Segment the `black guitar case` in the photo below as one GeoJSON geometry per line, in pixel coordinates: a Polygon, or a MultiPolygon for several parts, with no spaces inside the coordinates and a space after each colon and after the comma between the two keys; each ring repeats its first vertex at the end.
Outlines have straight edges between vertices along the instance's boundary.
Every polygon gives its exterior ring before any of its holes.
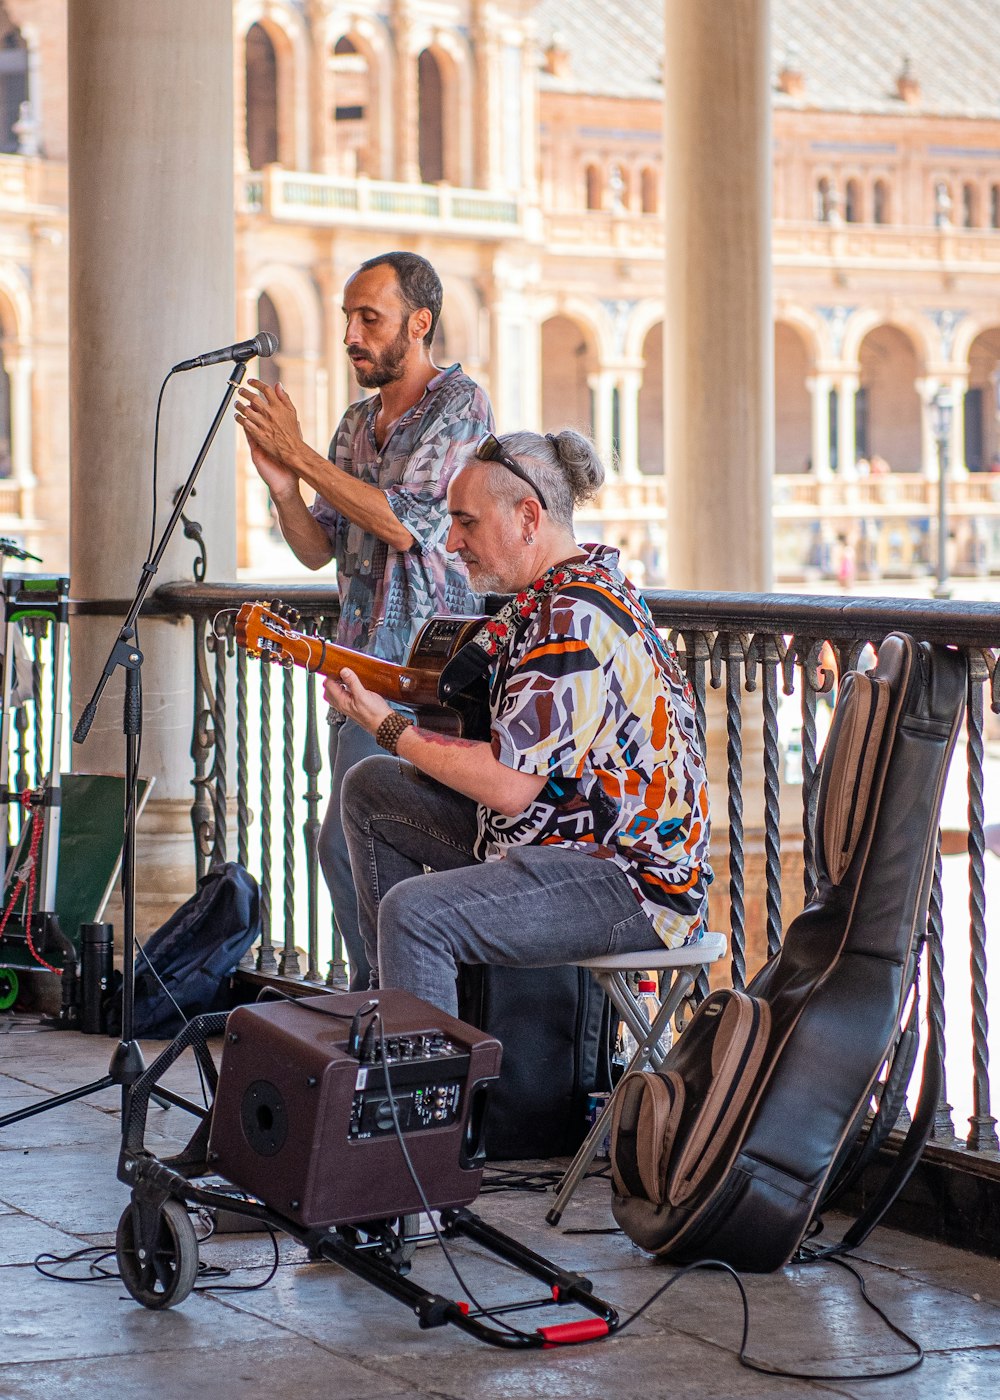
{"type": "MultiPolygon", "coordinates": [[[[958,652],[893,634],[882,643],[874,671],[845,675],[820,771],[814,826],[818,876],[812,898],[788,928],[782,948],[743,991],[719,990],[707,996],[657,1072],[628,1075],[616,1097],[612,1147],[615,1218],[636,1244],[678,1263],[713,1257],[745,1271],[770,1271],[789,1261],[857,1142],[901,1035],[904,1007],[913,988],[925,929],[944,782],[963,711],[967,682],[966,663],[958,652]]],[[[898,1109],[903,1090],[895,1083],[891,1092],[898,1109]]]]}

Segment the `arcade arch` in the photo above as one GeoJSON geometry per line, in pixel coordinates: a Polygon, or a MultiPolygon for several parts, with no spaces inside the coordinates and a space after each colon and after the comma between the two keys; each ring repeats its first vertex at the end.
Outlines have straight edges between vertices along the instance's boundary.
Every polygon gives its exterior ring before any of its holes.
{"type": "Polygon", "coordinates": [[[970,472],[992,469],[995,462],[1000,467],[1000,325],[980,331],[971,345],[968,358],[969,372],[964,408],[965,463],[970,472]]]}
{"type": "Polygon", "coordinates": [[[800,330],[790,322],[778,320],[775,324],[774,352],[775,360],[775,470],[779,473],[799,473],[809,470],[812,460],[812,402],[807,383],[811,368],[810,349],[800,330]]]}
{"type": "Polygon", "coordinates": [[[544,431],[556,431],[568,425],[590,435],[594,434],[593,398],[590,379],[598,372],[599,364],[595,341],[589,330],[567,315],[557,314],[543,322],[541,330],[542,396],[542,418],[544,431]]]}
{"type": "Polygon", "coordinates": [[[881,459],[892,471],[918,473],[922,471],[922,407],[916,384],[921,372],[920,360],[913,342],[906,332],[894,325],[883,323],[869,330],[862,340],[859,351],[858,451],[871,462],[881,459]]]}
{"type": "Polygon", "coordinates": [[[356,36],[346,34],[338,38],[330,54],[329,65],[332,89],[329,117],[332,129],[330,166],[334,173],[350,177],[373,173],[373,148],[376,144],[374,131],[377,118],[377,104],[374,79],[374,68],[370,53],[356,36]]]}

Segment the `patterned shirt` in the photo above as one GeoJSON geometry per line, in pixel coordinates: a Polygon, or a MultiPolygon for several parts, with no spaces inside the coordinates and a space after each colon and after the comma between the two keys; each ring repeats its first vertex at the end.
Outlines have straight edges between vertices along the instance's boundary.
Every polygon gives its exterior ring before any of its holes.
{"type": "Polygon", "coordinates": [[[704,759],[696,728],[692,696],[673,651],[656,631],[647,607],[618,568],[618,551],[590,544],[586,563],[556,567],[567,576],[540,600],[527,625],[498,660],[491,681],[492,740],[500,762],[517,771],[548,776],[544,789],[524,813],[511,819],[480,805],[477,855],[482,859],[498,859],[511,846],[552,843],[610,859],[623,870],[658,936],[670,947],[694,940],[702,932],[706,887],[713,877],[708,866],[709,806],[704,759]]]}
{"type": "Polygon", "coordinates": [[[384,492],[391,510],[415,540],[410,549],[402,553],[346,518],[318,493],[310,511],[328,534],[334,552],[341,609],[337,643],[395,662],[404,662],[419,625],[435,613],[475,614],[480,610],[461,560],[443,549],[449,526],[445,489],[450,475],[484,433],[494,428],[492,413],[485,393],[455,364],[430,380],[420,400],[398,419],[380,450],[375,438],[375,418],[381,403],[378,393],[347,408],[327,454],[336,467],[384,492]]]}

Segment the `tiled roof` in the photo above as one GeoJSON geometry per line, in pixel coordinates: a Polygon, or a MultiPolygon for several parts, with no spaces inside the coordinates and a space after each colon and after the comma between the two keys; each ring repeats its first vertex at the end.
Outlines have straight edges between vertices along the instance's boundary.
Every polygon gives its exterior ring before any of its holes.
{"type": "MultiPolygon", "coordinates": [[[[785,65],[802,73],[805,91],[796,99],[774,89],[776,107],[871,113],[905,112],[1000,118],[1000,0],[772,0],[772,68],[775,76],[785,65]],[[899,98],[896,83],[906,61],[921,93],[912,107],[899,98]]],[[[570,56],[569,74],[561,78],[542,74],[544,90],[639,98],[660,95],[663,27],[661,0],[540,0],[536,12],[542,49],[558,33],[570,56]]]]}

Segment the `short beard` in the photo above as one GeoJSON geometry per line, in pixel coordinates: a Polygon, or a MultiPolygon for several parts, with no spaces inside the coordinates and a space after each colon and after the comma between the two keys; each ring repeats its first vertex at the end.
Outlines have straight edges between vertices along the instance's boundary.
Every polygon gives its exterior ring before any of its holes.
{"type": "Polygon", "coordinates": [[[410,345],[407,326],[404,321],[394,342],[380,355],[374,360],[370,369],[363,369],[358,365],[354,364],[354,373],[359,385],[364,388],[380,388],[388,384],[399,381],[405,373],[405,363],[410,345]]]}

